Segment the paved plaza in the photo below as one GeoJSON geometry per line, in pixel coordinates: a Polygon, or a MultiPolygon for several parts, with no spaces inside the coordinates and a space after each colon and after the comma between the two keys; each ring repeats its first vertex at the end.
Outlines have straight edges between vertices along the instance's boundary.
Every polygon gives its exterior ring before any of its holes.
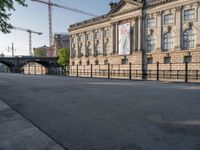
{"type": "Polygon", "coordinates": [[[170,83],[147,81],[113,80],[103,79],[77,78],[69,77],[43,76],[38,76],[11,74],[0,74],[0,150],[200,150],[200,84],[170,83]]]}

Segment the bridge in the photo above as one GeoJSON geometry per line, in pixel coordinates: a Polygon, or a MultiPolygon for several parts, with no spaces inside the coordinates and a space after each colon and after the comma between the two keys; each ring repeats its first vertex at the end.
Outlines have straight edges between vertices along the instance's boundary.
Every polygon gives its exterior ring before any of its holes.
{"type": "Polygon", "coordinates": [[[7,66],[9,69],[11,73],[23,73],[23,68],[26,64],[31,63],[36,63],[40,64],[49,70],[51,69],[49,68],[57,67],[59,66],[58,61],[58,57],[36,57],[24,56],[22,57],[0,57],[0,63],[1,63],[7,66]]]}

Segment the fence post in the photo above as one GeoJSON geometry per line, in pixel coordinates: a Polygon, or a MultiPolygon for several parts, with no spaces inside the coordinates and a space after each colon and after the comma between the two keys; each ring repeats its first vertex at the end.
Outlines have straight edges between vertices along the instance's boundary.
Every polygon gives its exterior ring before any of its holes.
{"type": "Polygon", "coordinates": [[[159,62],[157,62],[157,81],[159,81],[159,62]]]}
{"type": "Polygon", "coordinates": [[[77,66],[77,78],[79,75],[78,71],[79,67],[78,69],[78,63],[77,66]]]}
{"type": "Polygon", "coordinates": [[[41,75],[43,75],[43,66],[41,64],[41,75]]]}
{"type": "Polygon", "coordinates": [[[28,73],[30,76],[30,64],[28,64],[28,73]]]}
{"type": "Polygon", "coordinates": [[[110,79],[110,63],[108,63],[108,79],[110,79]]]}
{"type": "Polygon", "coordinates": [[[172,63],[170,61],[170,79],[172,78],[171,74],[172,76],[172,67],[171,69],[172,63]]]}
{"type": "Polygon", "coordinates": [[[93,78],[93,65],[91,63],[91,69],[90,67],[91,71],[90,74],[91,72],[91,78],[93,78]]]}
{"type": "Polygon", "coordinates": [[[34,65],[34,73],[36,76],[36,65],[34,65]]]}
{"type": "Polygon", "coordinates": [[[185,82],[188,82],[188,62],[185,62],[185,82]]]}
{"type": "Polygon", "coordinates": [[[129,79],[132,80],[132,65],[130,61],[129,66],[129,79]]]}

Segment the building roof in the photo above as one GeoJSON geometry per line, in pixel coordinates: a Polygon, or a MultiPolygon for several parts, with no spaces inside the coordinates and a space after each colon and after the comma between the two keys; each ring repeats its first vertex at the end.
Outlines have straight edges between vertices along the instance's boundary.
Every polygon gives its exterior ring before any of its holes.
{"type": "Polygon", "coordinates": [[[97,23],[103,22],[109,20],[110,16],[114,15],[115,13],[118,14],[117,12],[126,2],[129,3],[133,4],[135,6],[135,10],[141,9],[146,7],[150,7],[166,3],[166,2],[179,1],[177,0],[120,0],[107,14],[94,18],[77,23],[70,25],[69,31],[70,30],[81,26],[82,27],[89,25],[92,25],[94,23],[99,22],[97,23]]]}

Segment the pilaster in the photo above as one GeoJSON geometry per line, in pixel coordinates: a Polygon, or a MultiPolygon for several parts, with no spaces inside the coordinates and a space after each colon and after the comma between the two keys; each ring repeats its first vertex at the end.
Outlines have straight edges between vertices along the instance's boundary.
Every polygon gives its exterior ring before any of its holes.
{"type": "Polygon", "coordinates": [[[181,43],[182,39],[181,41],[182,35],[182,8],[183,7],[180,6],[176,7],[176,27],[175,42],[175,50],[181,50],[181,49],[182,41],[181,43]]]}
{"type": "Polygon", "coordinates": [[[157,36],[155,41],[156,43],[156,50],[157,52],[161,52],[162,48],[162,34],[163,22],[162,24],[163,20],[162,17],[163,13],[164,12],[160,11],[158,13],[157,11],[156,17],[157,15],[156,20],[157,18],[157,22],[156,26],[158,35],[157,36]]]}

